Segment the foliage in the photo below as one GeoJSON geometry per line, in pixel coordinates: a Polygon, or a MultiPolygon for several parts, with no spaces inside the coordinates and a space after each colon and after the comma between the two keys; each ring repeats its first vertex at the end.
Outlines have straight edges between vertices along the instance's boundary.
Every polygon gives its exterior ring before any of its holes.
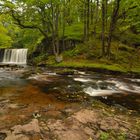
{"type": "MultiPolygon", "coordinates": [[[[40,50],[38,59],[34,61],[38,62],[43,59],[40,55],[46,54],[50,52],[55,54],[55,56],[60,55],[61,52],[66,60],[72,57],[76,60],[78,59],[82,60],[89,60],[89,63],[93,63],[94,62],[109,65],[125,67],[129,71],[134,70],[139,72],[139,65],[137,64],[137,60],[139,63],[139,53],[138,49],[140,45],[140,2],[135,0],[113,0],[109,1],[105,0],[98,0],[94,1],[84,0],[29,0],[0,0],[0,47],[3,48],[9,47],[18,48],[28,48],[30,55],[37,50],[40,50]],[[71,51],[64,50],[68,47],[64,43],[65,40],[75,40],[84,43],[80,44],[75,44],[76,48],[69,50],[71,51]],[[107,50],[110,44],[110,56],[106,57],[108,51],[107,50]],[[103,41],[104,39],[104,46],[105,52],[103,56],[103,41]],[[104,22],[104,32],[103,29],[103,20],[104,22]],[[51,47],[51,51],[47,49],[51,47]],[[137,46],[137,49],[133,48],[137,46]],[[59,51],[63,48],[63,51],[59,51]],[[115,3],[119,2],[118,5],[115,3]],[[44,43],[44,39],[46,42],[44,43]],[[46,50],[47,52],[43,51],[46,50]]],[[[91,66],[93,64],[88,64],[91,66]]]]}
{"type": "Polygon", "coordinates": [[[39,64],[41,62],[45,61],[47,58],[48,57],[47,54],[42,54],[37,57],[35,57],[33,63],[35,64],[39,64]]]}
{"type": "Polygon", "coordinates": [[[100,135],[100,140],[108,140],[109,138],[109,134],[105,132],[102,132],[100,135]]]}
{"type": "Polygon", "coordinates": [[[70,26],[66,26],[65,33],[66,39],[70,39],[81,40],[81,39],[83,35],[83,31],[82,33],[83,27],[84,26],[80,23],[76,24],[74,24],[70,26]]]}
{"type": "Polygon", "coordinates": [[[0,26],[0,48],[4,48],[11,47],[12,41],[11,37],[8,35],[8,31],[1,23],[0,26]]]}
{"type": "Polygon", "coordinates": [[[119,137],[118,135],[118,140],[126,140],[126,134],[124,133],[120,133],[119,137]]]}
{"type": "Polygon", "coordinates": [[[112,42],[112,59],[108,60],[107,58],[103,57],[99,57],[100,55],[100,44],[99,40],[90,40],[90,41],[84,44],[80,44],[76,46],[77,47],[72,50],[65,51],[63,54],[64,60],[64,61],[58,64],[57,64],[52,56],[50,60],[49,58],[47,61],[47,64],[52,66],[65,67],[83,68],[83,67],[91,69],[94,68],[109,70],[115,71],[126,72],[140,72],[140,59],[139,52],[138,50],[128,46],[121,43],[116,42],[112,42]],[[93,44],[95,45],[92,45],[93,44]],[[88,51],[89,50],[91,51],[88,51]]]}

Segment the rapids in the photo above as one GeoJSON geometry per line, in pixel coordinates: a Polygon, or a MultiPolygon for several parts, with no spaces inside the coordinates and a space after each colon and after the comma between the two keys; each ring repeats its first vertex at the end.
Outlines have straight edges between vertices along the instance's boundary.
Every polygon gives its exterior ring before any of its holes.
{"type": "Polygon", "coordinates": [[[102,73],[76,71],[78,72],[72,75],[63,75],[57,74],[56,69],[46,69],[34,70],[36,69],[31,67],[29,68],[16,69],[14,70],[0,68],[0,98],[2,99],[7,94],[12,94],[9,96],[14,96],[14,94],[18,94],[18,98],[22,98],[24,94],[28,97],[25,97],[28,99],[30,95],[34,91],[36,90],[37,97],[42,98],[42,96],[47,95],[46,99],[45,100],[51,95],[52,100],[55,100],[55,102],[63,102],[67,101],[69,102],[84,101],[85,96],[86,97],[90,99],[97,99],[101,100],[101,101],[111,105],[115,105],[118,104],[129,109],[135,110],[139,112],[140,112],[140,79],[134,79],[126,77],[117,76],[101,74],[102,73]],[[29,94],[25,94],[25,90],[27,92],[29,94]],[[14,93],[9,90],[14,90],[14,93]],[[27,89],[27,87],[29,87],[32,89],[27,89]],[[78,97],[82,97],[79,100],[78,97]],[[8,91],[5,89],[9,89],[8,91]]]}

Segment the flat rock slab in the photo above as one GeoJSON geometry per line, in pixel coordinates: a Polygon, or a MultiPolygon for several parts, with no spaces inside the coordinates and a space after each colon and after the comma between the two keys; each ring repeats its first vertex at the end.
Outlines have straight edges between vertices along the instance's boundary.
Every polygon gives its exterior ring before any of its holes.
{"type": "Polygon", "coordinates": [[[21,134],[18,135],[12,134],[8,136],[7,136],[5,140],[28,140],[30,139],[26,136],[21,134]]]}
{"type": "Polygon", "coordinates": [[[114,116],[108,115],[103,115],[103,110],[94,109],[94,110],[87,108],[89,109],[82,109],[73,114],[68,117],[61,119],[56,119],[40,120],[40,122],[36,119],[32,119],[32,121],[27,124],[23,125],[17,125],[11,128],[10,131],[4,132],[0,132],[2,134],[6,134],[7,136],[5,140],[100,140],[102,134],[108,134],[108,139],[112,139],[112,137],[109,137],[110,131],[114,132],[116,140],[120,134],[120,132],[126,134],[126,138],[128,139],[139,140],[139,136],[133,130],[134,126],[130,123],[127,121],[122,121],[124,120],[120,117],[125,117],[123,116],[118,116],[112,115],[114,116]]]}
{"type": "Polygon", "coordinates": [[[7,140],[30,140],[30,138],[24,134],[30,134],[35,135],[33,134],[37,135],[35,134],[40,133],[40,129],[39,124],[37,119],[33,119],[29,124],[21,125],[17,125],[10,129],[13,131],[6,131],[0,132],[7,135],[8,136],[4,139],[7,140]]]}
{"type": "Polygon", "coordinates": [[[14,126],[12,129],[14,131],[11,133],[17,134],[24,133],[28,133],[32,132],[35,133],[40,133],[40,131],[39,124],[37,119],[33,119],[29,124],[21,125],[14,126]]]}

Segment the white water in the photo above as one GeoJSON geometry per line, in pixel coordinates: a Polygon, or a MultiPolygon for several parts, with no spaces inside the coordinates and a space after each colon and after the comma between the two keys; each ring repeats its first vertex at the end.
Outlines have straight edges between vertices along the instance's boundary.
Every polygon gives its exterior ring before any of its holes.
{"type": "Polygon", "coordinates": [[[127,93],[131,93],[140,94],[140,87],[132,83],[126,83],[122,81],[120,81],[116,79],[108,79],[110,80],[105,80],[103,81],[99,80],[96,82],[97,88],[94,88],[91,83],[91,86],[90,84],[82,90],[85,92],[85,93],[90,95],[91,96],[105,96],[115,94],[119,94],[123,93],[123,94],[127,93]],[[103,89],[100,87],[103,83],[108,83],[108,86],[107,84],[106,88],[103,89]],[[112,84],[114,85],[109,85],[112,84]],[[101,85],[100,84],[101,82],[101,85]]]}
{"type": "Polygon", "coordinates": [[[102,96],[111,95],[116,93],[120,93],[120,91],[110,90],[109,90],[95,89],[91,87],[88,87],[83,90],[85,93],[90,95],[91,96],[102,96]]]}
{"type": "Polygon", "coordinates": [[[74,81],[85,82],[92,82],[94,80],[87,78],[74,78],[74,81]]]}
{"type": "Polygon", "coordinates": [[[27,62],[27,51],[29,50],[25,49],[5,49],[2,63],[11,64],[26,64],[27,62]]]}

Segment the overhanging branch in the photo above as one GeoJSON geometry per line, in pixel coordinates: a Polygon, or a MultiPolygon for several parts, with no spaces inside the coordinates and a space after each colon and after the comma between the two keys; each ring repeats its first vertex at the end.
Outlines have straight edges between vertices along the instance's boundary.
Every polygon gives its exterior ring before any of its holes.
{"type": "Polygon", "coordinates": [[[48,37],[46,33],[39,27],[35,25],[26,25],[22,23],[20,19],[16,17],[13,10],[11,10],[11,14],[13,18],[16,22],[14,23],[16,24],[22,28],[34,29],[38,29],[41,33],[42,34],[46,37],[48,37]]]}

